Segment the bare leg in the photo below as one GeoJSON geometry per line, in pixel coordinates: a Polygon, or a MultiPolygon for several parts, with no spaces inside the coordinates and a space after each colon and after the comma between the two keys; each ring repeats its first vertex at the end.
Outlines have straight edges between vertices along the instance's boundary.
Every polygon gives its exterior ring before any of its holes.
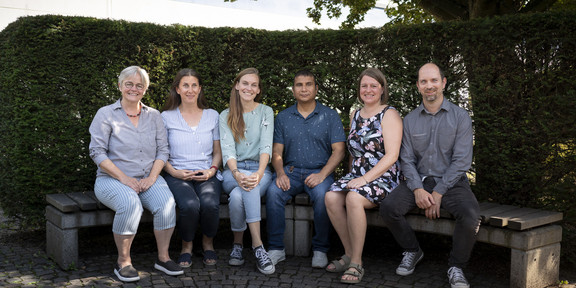
{"type": "Polygon", "coordinates": [[[160,230],[154,230],[154,232],[157,244],[158,253],[158,257],[159,261],[164,262],[166,262],[170,260],[169,251],[169,246],[172,234],[173,234],[174,228],[168,228],[170,229],[160,230]]]}
{"type": "MultiPolygon", "coordinates": [[[[331,191],[325,194],[325,201],[327,212],[332,224],[336,231],[344,247],[345,251],[345,255],[350,256],[352,252],[352,248],[348,232],[347,213],[345,205],[346,201],[346,192],[331,191]]],[[[328,269],[332,269],[335,268],[333,264],[329,264],[328,269]]],[[[343,261],[339,261],[344,265],[345,264],[343,261]]]]}
{"type": "MultiPolygon", "coordinates": [[[[346,209],[348,213],[347,224],[348,222],[348,235],[349,235],[352,249],[351,262],[362,265],[362,256],[365,240],[367,227],[367,223],[365,210],[376,206],[361,195],[355,192],[348,192],[346,199],[346,209]]],[[[358,277],[347,275],[343,275],[342,279],[354,280],[358,277]]]]}
{"type": "Polygon", "coordinates": [[[248,224],[252,240],[252,247],[257,247],[263,244],[262,239],[261,241],[260,225],[260,221],[257,222],[249,223],[248,224]]]}
{"type": "Polygon", "coordinates": [[[234,237],[233,243],[239,244],[243,246],[243,239],[244,231],[240,231],[238,232],[233,232],[233,239],[234,237]]]}
{"type": "MultiPolygon", "coordinates": [[[[210,250],[214,250],[213,243],[213,237],[208,237],[205,235],[203,235],[202,242],[202,246],[204,251],[210,250]]],[[[211,264],[211,265],[216,263],[216,260],[209,260],[208,259],[207,264],[211,264]]]]}
{"type": "Polygon", "coordinates": [[[118,257],[117,262],[121,269],[122,268],[132,264],[130,254],[131,246],[136,235],[122,235],[113,233],[113,234],[118,253],[118,257]]]}
{"type": "MultiPolygon", "coordinates": [[[[180,254],[182,254],[187,253],[192,254],[193,245],[193,241],[182,241],[182,246],[180,254]]],[[[191,263],[181,262],[178,264],[183,265],[189,264],[191,263]]]]}

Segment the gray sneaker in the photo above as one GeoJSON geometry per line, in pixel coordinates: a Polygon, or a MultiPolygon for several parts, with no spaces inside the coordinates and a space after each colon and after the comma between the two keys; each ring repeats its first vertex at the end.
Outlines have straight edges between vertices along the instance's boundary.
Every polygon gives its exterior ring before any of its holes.
{"type": "Polygon", "coordinates": [[[460,268],[456,267],[450,267],[448,271],[448,276],[451,287],[452,288],[469,288],[470,286],[467,280],[464,275],[463,271],[460,268]]]}
{"type": "Polygon", "coordinates": [[[285,260],[286,258],[285,250],[269,250],[268,253],[271,260],[274,265],[275,265],[280,262],[285,260]]]}
{"type": "Polygon", "coordinates": [[[404,256],[400,264],[397,268],[396,270],[396,274],[403,276],[405,276],[409,275],[413,273],[416,265],[417,265],[419,261],[421,261],[424,255],[423,251],[420,249],[416,252],[409,252],[407,251],[403,253],[404,256]]]}
{"type": "Polygon", "coordinates": [[[244,264],[244,259],[242,253],[243,248],[242,245],[238,244],[235,243],[233,246],[232,252],[231,252],[229,261],[229,265],[235,266],[239,266],[244,264]]]}
{"type": "Polygon", "coordinates": [[[257,262],[256,264],[259,271],[262,273],[267,275],[275,272],[275,266],[269,256],[267,252],[264,248],[263,245],[253,248],[254,254],[256,258],[257,262]]]}

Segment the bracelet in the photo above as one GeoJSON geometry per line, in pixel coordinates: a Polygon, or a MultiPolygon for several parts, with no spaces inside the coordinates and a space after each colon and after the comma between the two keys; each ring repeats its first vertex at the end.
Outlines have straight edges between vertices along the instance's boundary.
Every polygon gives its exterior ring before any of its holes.
{"type": "Polygon", "coordinates": [[[216,166],[212,166],[208,169],[212,169],[213,168],[217,171],[218,171],[218,167],[216,166]]]}
{"type": "Polygon", "coordinates": [[[237,174],[235,173],[240,171],[238,169],[235,169],[232,171],[233,175],[237,174]]]}
{"type": "Polygon", "coordinates": [[[365,186],[366,185],[369,183],[364,176],[363,174],[362,177],[365,181],[366,182],[365,186]]]}

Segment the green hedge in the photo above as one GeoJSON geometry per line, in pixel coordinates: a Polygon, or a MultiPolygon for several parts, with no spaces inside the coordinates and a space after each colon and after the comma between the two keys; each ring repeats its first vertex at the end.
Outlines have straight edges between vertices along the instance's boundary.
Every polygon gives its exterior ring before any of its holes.
{"type": "Polygon", "coordinates": [[[269,31],[250,29],[166,26],[78,17],[44,16],[20,18],[0,33],[0,205],[6,214],[23,218],[28,226],[43,225],[44,194],[92,189],[96,167],[88,156],[89,124],[98,108],[113,102],[121,96],[116,88],[117,74],[128,65],[141,65],[151,75],[151,86],[143,102],[154,107],[161,107],[168,93],[168,88],[176,72],[185,66],[198,70],[204,77],[206,94],[213,108],[219,111],[226,108],[231,82],[240,69],[253,66],[260,70],[264,86],[264,102],[280,112],[294,102],[289,90],[295,71],[307,67],[317,73],[320,83],[319,100],[339,111],[346,125],[349,111],[356,103],[356,77],[366,66],[381,68],[389,80],[392,104],[404,115],[420,103],[421,98],[415,87],[417,69],[426,61],[434,61],[444,68],[449,83],[445,95],[472,112],[475,130],[475,160],[471,173],[474,178],[474,191],[480,200],[558,210],[565,213],[565,237],[574,238],[575,213],[570,204],[576,202],[576,154],[575,150],[576,80],[576,13],[546,13],[502,17],[466,22],[451,22],[393,27],[384,29],[283,31],[269,31]]]}

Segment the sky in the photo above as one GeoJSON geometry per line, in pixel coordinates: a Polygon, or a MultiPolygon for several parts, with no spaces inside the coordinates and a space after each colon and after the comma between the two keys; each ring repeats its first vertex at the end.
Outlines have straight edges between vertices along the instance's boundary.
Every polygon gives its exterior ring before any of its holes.
{"type": "MultiPolygon", "coordinates": [[[[306,8],[313,7],[314,0],[238,0],[234,2],[225,2],[223,0],[61,0],[0,0],[0,30],[4,28],[19,17],[48,14],[53,14],[71,16],[84,16],[100,18],[117,19],[138,22],[150,22],[163,25],[180,24],[192,26],[217,27],[250,27],[260,29],[274,30],[337,29],[347,14],[345,10],[341,19],[330,19],[324,15],[321,20],[321,25],[314,24],[306,14],[306,8]]],[[[389,21],[383,10],[375,8],[369,11],[364,20],[356,28],[373,27],[380,27],[389,21]]],[[[378,1],[378,5],[386,5],[387,1],[378,1]]]]}

